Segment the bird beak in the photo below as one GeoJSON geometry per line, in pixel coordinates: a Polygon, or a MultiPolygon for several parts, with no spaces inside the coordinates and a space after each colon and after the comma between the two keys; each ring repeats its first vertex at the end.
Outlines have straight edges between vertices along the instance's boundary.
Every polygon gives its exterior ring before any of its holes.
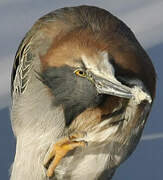
{"type": "Polygon", "coordinates": [[[128,87],[122,84],[118,81],[110,78],[110,80],[95,76],[97,77],[94,78],[94,82],[98,93],[101,94],[106,94],[115,96],[129,99],[132,98],[133,94],[131,92],[131,88],[128,87]]]}

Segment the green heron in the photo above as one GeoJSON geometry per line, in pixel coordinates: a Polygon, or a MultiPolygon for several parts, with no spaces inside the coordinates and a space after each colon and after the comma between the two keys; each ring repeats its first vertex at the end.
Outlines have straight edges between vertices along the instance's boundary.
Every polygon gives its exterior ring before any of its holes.
{"type": "Polygon", "coordinates": [[[100,180],[111,179],[118,166],[131,155],[139,141],[147,118],[150,111],[155,94],[156,74],[150,59],[135,37],[131,30],[120,20],[107,11],[96,7],[88,6],[79,6],[59,9],[48,14],[39,19],[33,26],[22,41],[16,54],[13,68],[11,88],[12,98],[12,109],[11,114],[13,130],[17,141],[15,158],[12,169],[11,180],[45,180],[50,179],[63,180],[100,180]]]}

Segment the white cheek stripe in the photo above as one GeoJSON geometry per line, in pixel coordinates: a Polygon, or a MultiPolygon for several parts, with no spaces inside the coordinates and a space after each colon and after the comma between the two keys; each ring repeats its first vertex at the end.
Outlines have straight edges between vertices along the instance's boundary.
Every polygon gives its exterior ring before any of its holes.
{"type": "Polygon", "coordinates": [[[112,65],[113,64],[110,64],[108,60],[109,60],[108,53],[106,52],[101,52],[100,51],[99,56],[95,57],[94,58],[100,58],[101,60],[99,64],[89,63],[91,62],[90,58],[92,58],[94,57],[87,57],[84,55],[81,56],[82,59],[87,69],[94,73],[94,74],[103,78],[108,78],[114,80],[112,81],[117,81],[115,77],[114,76],[114,69],[112,65]]]}

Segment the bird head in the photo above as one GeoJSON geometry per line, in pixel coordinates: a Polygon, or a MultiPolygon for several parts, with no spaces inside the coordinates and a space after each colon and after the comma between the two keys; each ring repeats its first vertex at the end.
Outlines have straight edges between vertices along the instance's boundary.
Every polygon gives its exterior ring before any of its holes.
{"type": "Polygon", "coordinates": [[[43,81],[50,89],[55,98],[54,103],[56,105],[62,105],[64,109],[66,120],[66,124],[69,125],[75,117],[88,108],[98,106],[105,102],[108,96],[112,96],[126,99],[130,99],[135,96],[132,91],[132,86],[139,86],[154,94],[154,88],[151,84],[154,77],[151,76],[150,83],[146,75],[153,71],[153,67],[148,60],[148,56],[138,47],[136,43],[131,44],[129,40],[125,39],[118,35],[107,39],[104,33],[93,32],[88,29],[76,29],[67,33],[60,33],[54,40],[47,53],[41,57],[42,67],[42,77],[43,81]],[[149,69],[145,68],[149,65],[149,69]]]}

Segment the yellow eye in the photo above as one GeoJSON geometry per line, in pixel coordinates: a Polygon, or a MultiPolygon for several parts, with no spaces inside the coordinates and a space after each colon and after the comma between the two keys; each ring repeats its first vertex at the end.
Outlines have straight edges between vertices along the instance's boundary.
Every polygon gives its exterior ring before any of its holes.
{"type": "Polygon", "coordinates": [[[86,77],[86,73],[84,71],[77,69],[79,70],[75,70],[74,73],[78,76],[82,77],[86,77]]]}

